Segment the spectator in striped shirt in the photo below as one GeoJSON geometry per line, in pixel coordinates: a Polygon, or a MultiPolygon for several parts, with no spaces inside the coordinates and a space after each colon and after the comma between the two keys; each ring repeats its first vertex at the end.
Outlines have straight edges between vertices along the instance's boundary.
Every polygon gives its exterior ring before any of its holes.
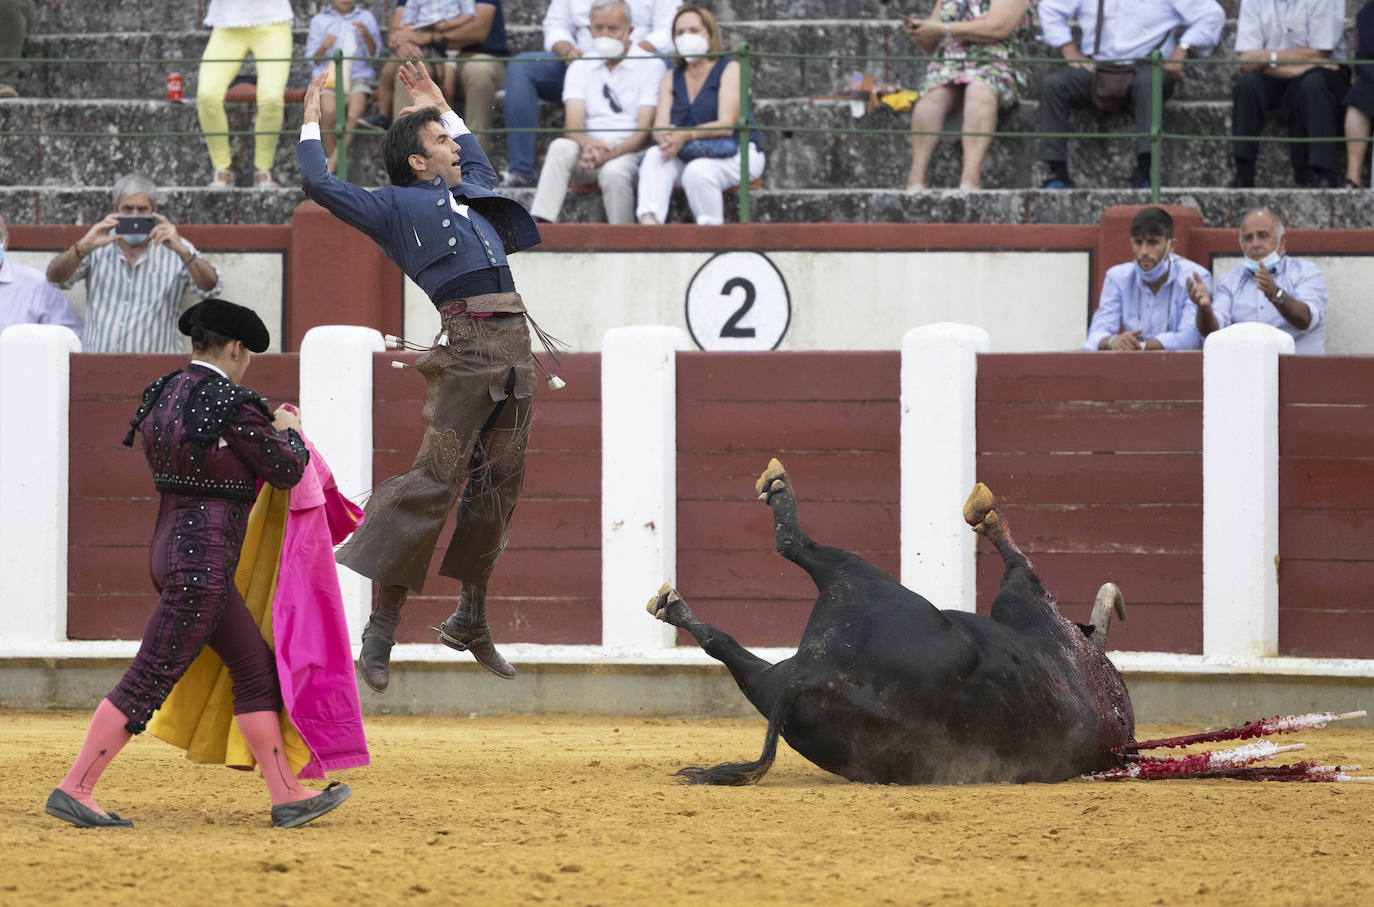
{"type": "Polygon", "coordinates": [[[188,289],[198,300],[217,296],[222,288],[222,273],[202,257],[196,249],[155,206],[156,185],[144,176],[128,175],[116,182],[113,192],[114,212],[93,226],[77,243],[54,258],[47,268],[47,280],[66,289],[83,280],[86,288],[85,327],[83,347],[86,352],[121,353],[183,353],[185,344],[177,325],[188,289]],[[117,216],[152,216],[156,225],[146,234],[115,234],[117,216]]]}

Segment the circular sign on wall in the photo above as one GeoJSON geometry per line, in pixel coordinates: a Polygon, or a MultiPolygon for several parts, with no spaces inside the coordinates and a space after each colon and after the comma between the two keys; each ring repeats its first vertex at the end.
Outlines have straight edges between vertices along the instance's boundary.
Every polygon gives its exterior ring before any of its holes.
{"type": "Polygon", "coordinates": [[[686,296],[686,318],[688,329],[697,346],[706,351],[750,351],[776,349],[781,342],[790,324],[790,299],[785,281],[780,271],[764,254],[752,251],[730,251],[716,254],[698,269],[689,284],[686,296]]]}

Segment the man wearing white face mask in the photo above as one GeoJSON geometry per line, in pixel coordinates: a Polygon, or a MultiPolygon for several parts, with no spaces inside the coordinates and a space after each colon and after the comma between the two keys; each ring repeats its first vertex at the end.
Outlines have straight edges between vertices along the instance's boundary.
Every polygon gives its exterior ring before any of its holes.
{"type": "Polygon", "coordinates": [[[96,224],[71,247],[56,256],[47,267],[47,280],[66,289],[83,280],[86,286],[84,350],[88,352],[125,353],[182,353],[186,345],[177,325],[188,289],[198,300],[218,296],[222,288],[221,275],[155,206],[155,184],[144,176],[128,175],[117,181],[113,189],[114,212],[96,224]],[[117,232],[131,225],[120,218],[146,218],[153,224],[147,232],[117,232]]]}
{"type": "Polygon", "coordinates": [[[639,163],[650,140],[649,128],[655,115],[662,62],[630,43],[630,12],[625,0],[594,0],[590,14],[595,56],[608,59],[577,59],[568,66],[563,89],[567,135],[552,141],[542,167],[531,212],[537,220],[557,221],[571,178],[583,182],[595,179],[600,187],[608,224],[630,224],[635,222],[635,192],[639,163]]]}
{"type": "Polygon", "coordinates": [[[1188,288],[1190,281],[1210,287],[1211,279],[1205,268],[1173,253],[1173,220],[1166,210],[1150,206],[1137,212],[1129,228],[1134,261],[1114,266],[1107,271],[1097,309],[1093,315],[1083,349],[1119,351],[1199,349],[1202,344],[1195,325],[1196,317],[1188,288]]]}
{"type": "Polygon", "coordinates": [[[1266,209],[1255,209],[1242,218],[1239,234],[1241,250],[1245,256],[1245,262],[1217,279],[1214,297],[1203,285],[1190,283],[1189,290],[1197,309],[1197,328],[1202,337],[1234,323],[1251,322],[1267,323],[1293,336],[1297,354],[1323,354],[1327,290],[1321,270],[1313,263],[1287,256],[1282,222],[1276,214],[1266,209]]]}

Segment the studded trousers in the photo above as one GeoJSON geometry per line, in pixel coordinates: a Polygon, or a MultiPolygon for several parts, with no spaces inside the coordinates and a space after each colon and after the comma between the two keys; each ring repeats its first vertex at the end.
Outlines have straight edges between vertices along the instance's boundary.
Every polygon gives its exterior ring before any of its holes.
{"type": "Polygon", "coordinates": [[[457,521],[438,573],[467,582],[485,584],[504,547],[508,526],[522,486],[525,454],[532,418],[534,374],[528,327],[524,315],[499,313],[479,319],[461,315],[444,318],[440,342],[418,360],[415,367],[426,378],[427,392],[422,414],[423,438],[415,460],[407,471],[384,480],[367,501],[362,525],[337,552],[338,562],[382,585],[402,586],[420,593],[447,517],[459,503],[457,521]]]}
{"type": "Polygon", "coordinates": [[[150,554],[150,574],[159,596],[135,659],[107,698],[127,717],[126,729],[135,734],[144,731],[147,722],[204,647],[208,644],[222,659],[231,677],[235,714],[279,710],[282,704],[274,657],[233,582],[251,507],[250,502],[164,493],[150,554]]]}

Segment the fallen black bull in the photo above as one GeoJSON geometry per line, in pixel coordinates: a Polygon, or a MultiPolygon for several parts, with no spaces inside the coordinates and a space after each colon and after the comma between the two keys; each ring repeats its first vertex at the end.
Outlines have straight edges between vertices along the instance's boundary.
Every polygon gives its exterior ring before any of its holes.
{"type": "Polygon", "coordinates": [[[677,774],[691,782],[734,786],[757,782],[773,764],[779,734],[800,754],[822,768],[854,781],[910,784],[1057,781],[1088,775],[1101,780],[1158,777],[1230,777],[1260,780],[1374,780],[1346,775],[1359,766],[1323,766],[1313,763],[1257,768],[1253,764],[1294,748],[1261,742],[1225,752],[1193,754],[1176,759],[1140,755],[1142,749],[1254,737],[1325,726],[1326,722],[1365,715],[1321,713],[1266,720],[1211,733],[1139,743],[1134,741],[1134,715],[1125,683],[1104,652],[1111,612],[1125,618],[1122,595],[1113,583],[1102,585],[1087,626],[1067,621],[1011,537],[1007,521],[986,485],[977,484],[963,508],[965,522],[995,545],[1006,567],[989,616],[939,609],[854,553],[816,544],[799,525],[795,494],[783,466],[774,458],[755,485],[759,495],[774,511],[777,552],[807,570],[820,592],[795,655],[774,665],[757,657],[723,631],[698,619],[676,591],[665,584],[647,606],[652,615],[690,633],[707,653],[724,663],[745,696],[769,720],[763,752],[757,761],[681,769],[677,774]]]}

